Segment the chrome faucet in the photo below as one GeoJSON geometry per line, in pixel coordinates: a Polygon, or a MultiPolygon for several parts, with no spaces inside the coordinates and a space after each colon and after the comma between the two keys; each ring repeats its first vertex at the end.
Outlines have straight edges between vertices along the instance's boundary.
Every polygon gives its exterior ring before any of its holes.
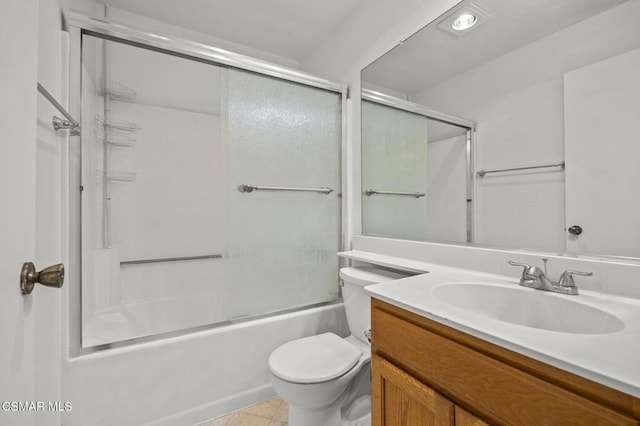
{"type": "Polygon", "coordinates": [[[522,274],[519,284],[526,287],[547,291],[570,295],[579,295],[578,290],[572,275],[592,276],[593,272],[583,272],[571,270],[567,270],[562,273],[558,283],[551,281],[543,270],[538,267],[529,265],[528,264],[509,261],[509,264],[513,266],[519,266],[524,268],[522,274]]]}

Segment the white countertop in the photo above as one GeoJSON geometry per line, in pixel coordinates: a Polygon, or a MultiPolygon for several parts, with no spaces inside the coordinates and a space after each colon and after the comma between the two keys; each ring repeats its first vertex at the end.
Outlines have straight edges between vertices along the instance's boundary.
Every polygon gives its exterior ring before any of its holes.
{"type": "Polygon", "coordinates": [[[640,398],[640,300],[583,290],[576,296],[565,295],[520,287],[518,283],[519,278],[484,273],[421,262],[420,268],[431,272],[402,279],[369,286],[365,288],[371,296],[424,317],[441,323],[495,344],[640,398]],[[574,301],[605,311],[624,321],[625,327],[619,331],[607,334],[579,334],[544,330],[505,322],[457,308],[440,300],[431,291],[444,283],[484,283],[518,287],[526,291],[541,292],[550,297],[570,298],[574,301]]]}

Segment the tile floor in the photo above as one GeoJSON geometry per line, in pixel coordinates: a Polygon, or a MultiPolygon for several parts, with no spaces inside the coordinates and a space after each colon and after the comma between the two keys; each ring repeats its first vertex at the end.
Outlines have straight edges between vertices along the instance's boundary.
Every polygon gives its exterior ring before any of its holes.
{"type": "Polygon", "coordinates": [[[283,426],[288,424],[288,404],[279,397],[276,397],[257,404],[229,414],[201,423],[196,426],[283,426]]]}

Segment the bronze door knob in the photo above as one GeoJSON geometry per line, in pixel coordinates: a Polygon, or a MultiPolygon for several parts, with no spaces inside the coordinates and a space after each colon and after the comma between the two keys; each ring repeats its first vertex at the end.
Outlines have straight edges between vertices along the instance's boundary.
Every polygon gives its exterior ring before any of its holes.
{"type": "Polygon", "coordinates": [[[39,283],[47,287],[60,288],[63,286],[64,276],[64,264],[59,264],[53,265],[46,268],[41,271],[37,272],[35,266],[32,262],[25,262],[22,268],[20,278],[20,287],[23,294],[31,294],[36,283],[39,283]]]}

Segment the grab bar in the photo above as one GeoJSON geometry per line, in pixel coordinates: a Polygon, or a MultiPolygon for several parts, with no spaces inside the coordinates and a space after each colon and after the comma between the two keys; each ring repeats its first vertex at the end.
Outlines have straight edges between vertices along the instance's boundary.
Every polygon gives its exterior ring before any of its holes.
{"type": "Polygon", "coordinates": [[[212,255],[193,256],[183,257],[162,258],[150,259],[135,260],[125,261],[121,261],[119,265],[128,265],[140,264],[159,263],[169,262],[186,261],[196,260],[211,259],[216,259],[224,257],[222,254],[214,254],[212,255]]]}
{"type": "Polygon", "coordinates": [[[47,90],[44,86],[38,82],[37,85],[37,89],[59,112],[63,114],[66,120],[61,119],[54,115],[52,120],[52,124],[55,130],[71,129],[70,134],[75,136],[80,135],[80,125],[66,110],[47,90]]]}
{"type": "Polygon", "coordinates": [[[486,174],[502,172],[515,171],[532,169],[549,168],[560,168],[565,169],[565,161],[561,161],[560,163],[556,164],[545,165],[537,166],[533,166],[514,168],[506,169],[488,170],[490,171],[481,170],[477,172],[477,176],[484,177],[486,174]]]}
{"type": "Polygon", "coordinates": [[[243,193],[245,192],[250,193],[254,191],[262,190],[271,191],[294,191],[311,192],[315,192],[323,194],[329,194],[335,190],[327,187],[319,188],[312,188],[290,187],[278,187],[262,186],[258,186],[246,184],[238,185],[238,191],[243,193]]]}
{"type": "Polygon", "coordinates": [[[411,196],[417,198],[418,198],[422,197],[426,195],[425,193],[417,192],[411,192],[389,191],[378,191],[369,189],[365,191],[365,195],[369,196],[374,195],[392,195],[411,196]]]}

